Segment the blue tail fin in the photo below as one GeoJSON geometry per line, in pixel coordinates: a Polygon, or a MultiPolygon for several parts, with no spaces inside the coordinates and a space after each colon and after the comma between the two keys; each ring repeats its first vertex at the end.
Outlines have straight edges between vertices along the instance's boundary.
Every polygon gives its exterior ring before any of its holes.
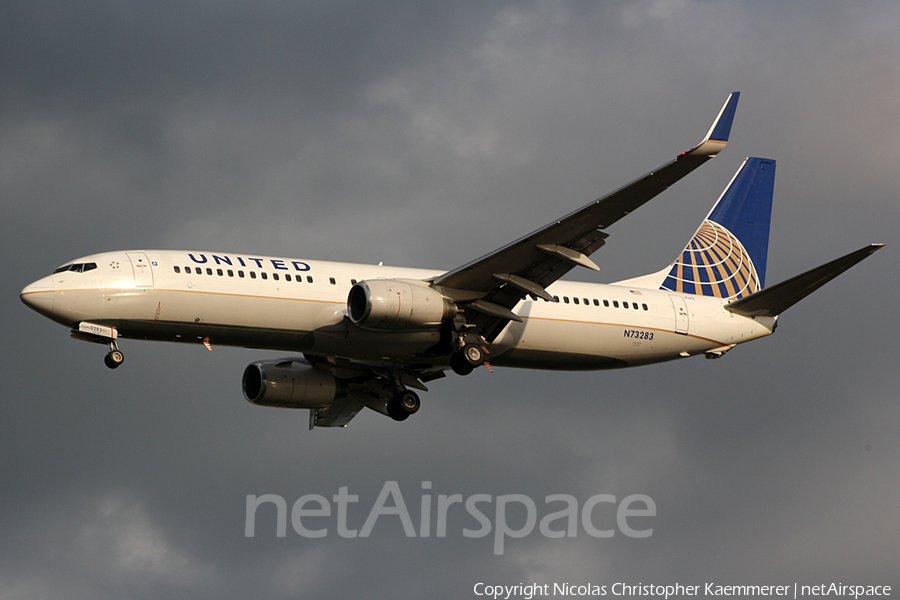
{"type": "Polygon", "coordinates": [[[745,297],[764,287],[774,185],[775,160],[750,157],[746,160],[681,255],[672,265],[660,289],[683,293],[732,299],[745,297]]]}

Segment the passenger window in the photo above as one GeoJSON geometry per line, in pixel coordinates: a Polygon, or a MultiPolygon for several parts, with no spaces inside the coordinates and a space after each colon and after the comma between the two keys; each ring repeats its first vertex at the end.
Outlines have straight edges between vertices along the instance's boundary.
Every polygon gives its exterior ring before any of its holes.
{"type": "Polygon", "coordinates": [[[174,266],[174,271],[176,274],[180,274],[181,272],[181,268],[178,266],[174,266]]]}
{"type": "Polygon", "coordinates": [[[196,274],[201,275],[202,275],[202,271],[200,267],[195,267],[195,270],[196,274]]]}
{"type": "Polygon", "coordinates": [[[267,280],[268,276],[266,272],[262,272],[261,271],[260,276],[263,280],[267,280]]]}
{"type": "Polygon", "coordinates": [[[244,272],[242,270],[238,270],[238,277],[240,278],[244,278],[244,272]]]}
{"type": "Polygon", "coordinates": [[[579,304],[579,299],[578,297],[574,297],[573,300],[574,304],[579,304]]]}
{"type": "Polygon", "coordinates": [[[554,301],[558,303],[559,301],[559,297],[557,296],[553,296],[554,300],[554,301]]]}
{"type": "Polygon", "coordinates": [[[250,272],[249,273],[249,277],[252,279],[256,279],[256,273],[252,271],[250,272]]]}
{"type": "Polygon", "coordinates": [[[613,306],[616,308],[620,307],[619,306],[619,302],[616,300],[613,301],[613,306]]]}
{"type": "Polygon", "coordinates": [[[223,276],[223,270],[220,268],[216,270],[218,276],[223,276]]]}
{"type": "Polygon", "coordinates": [[[609,301],[605,299],[604,298],[603,303],[604,307],[609,307],[610,305],[609,301]]]}
{"type": "Polygon", "coordinates": [[[564,303],[569,304],[569,298],[566,296],[564,296],[563,299],[564,303]]]}
{"type": "Polygon", "coordinates": [[[292,282],[292,276],[290,274],[286,274],[285,276],[285,280],[290,282],[291,280],[292,282]]]}
{"type": "Polygon", "coordinates": [[[213,272],[211,268],[207,268],[206,271],[208,275],[212,275],[213,273],[213,272]]]}
{"type": "Polygon", "coordinates": [[[273,273],[273,280],[279,281],[279,274],[277,273],[273,273]]]}
{"type": "Polygon", "coordinates": [[[629,306],[628,302],[623,302],[623,308],[628,310],[629,306]]]}
{"type": "Polygon", "coordinates": [[[308,283],[313,283],[313,277],[311,276],[307,276],[307,279],[308,283]]]}
{"type": "Polygon", "coordinates": [[[589,300],[586,298],[584,298],[583,301],[585,305],[589,305],[589,300]]]}
{"type": "Polygon", "coordinates": [[[329,280],[331,285],[336,285],[336,281],[332,276],[329,280]]]}
{"type": "Polygon", "coordinates": [[[229,277],[233,277],[234,275],[234,271],[230,269],[228,271],[227,269],[227,274],[229,277]]]}
{"type": "Polygon", "coordinates": [[[642,304],[642,307],[644,311],[648,311],[648,305],[646,304],[642,304]]]}
{"type": "Polygon", "coordinates": [[[349,280],[351,281],[351,285],[354,285],[358,282],[356,281],[358,280],[354,279],[349,280]]]}
{"type": "Polygon", "coordinates": [[[600,304],[599,300],[595,298],[593,301],[594,306],[600,306],[600,304]]]}
{"type": "Polygon", "coordinates": [[[635,302],[633,302],[632,305],[633,309],[638,310],[638,304],[635,302]]]}

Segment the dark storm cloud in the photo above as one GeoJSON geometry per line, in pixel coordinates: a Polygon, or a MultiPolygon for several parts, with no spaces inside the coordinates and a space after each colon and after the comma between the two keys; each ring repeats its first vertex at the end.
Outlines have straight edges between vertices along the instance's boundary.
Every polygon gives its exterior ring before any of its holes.
{"type": "MultiPolygon", "coordinates": [[[[0,469],[0,595],[19,598],[296,597],[469,597],[473,583],[731,580],[735,583],[836,580],[897,584],[898,425],[892,340],[899,334],[890,303],[899,287],[889,274],[899,210],[895,166],[900,135],[898,8],[891,2],[744,3],[649,0],[620,3],[92,3],[12,2],[0,8],[0,184],[3,250],[7,265],[3,430],[0,469]],[[15,298],[20,288],[74,255],[126,247],[222,248],[291,256],[452,268],[522,235],[645,172],[699,140],[729,91],[743,91],[731,143],[720,157],[618,225],[596,258],[606,282],[659,269],[679,251],[745,155],[771,156],[779,161],[768,279],[773,283],[871,241],[890,246],[784,315],[777,334],[711,362],[697,359],[629,371],[573,374],[498,370],[433,382],[416,417],[400,425],[366,410],[344,431],[306,431],[306,414],[256,408],[240,399],[239,375],[246,364],[271,352],[127,342],[124,368],[111,373],[101,366],[102,347],[68,340],[65,331],[28,310],[15,298]],[[448,538],[406,538],[398,519],[387,517],[367,539],[275,537],[273,516],[260,516],[256,538],[243,537],[246,495],[279,494],[291,503],[304,494],[334,495],[345,485],[369,508],[389,480],[398,480],[415,520],[423,481],[432,481],[434,494],[526,494],[540,504],[548,494],[649,494],[659,509],[651,539],[547,539],[536,532],[495,557],[492,538],[466,539],[460,530],[478,526],[462,512],[451,516],[448,538]]],[[[366,508],[350,524],[361,528],[366,508]]]]}
{"type": "MultiPolygon", "coordinates": [[[[90,205],[100,212],[113,211],[125,201],[154,208],[147,215],[158,225],[160,212],[178,210],[182,218],[201,220],[239,205],[246,211],[248,200],[270,205],[273,199],[260,195],[279,169],[295,171],[285,160],[317,165],[340,162],[340,153],[326,148],[338,121],[359,104],[361,89],[385,74],[431,60],[448,37],[462,45],[465,36],[451,34],[466,19],[478,19],[478,11],[438,7],[433,11],[417,3],[387,9],[343,3],[314,3],[250,5],[238,3],[193,4],[94,3],[77,7],[64,3],[16,3],[5,7],[3,40],[4,72],[2,129],[17,173],[16,182],[28,182],[9,199],[16,204],[34,207],[41,198],[55,198],[61,207],[90,205]]],[[[325,185],[341,189],[341,177],[319,173],[325,185]]],[[[297,201],[286,187],[278,187],[278,202],[297,201]]],[[[88,219],[69,214],[82,227],[88,219]]],[[[322,203],[313,198],[307,211],[322,203]]]]}
{"type": "Polygon", "coordinates": [[[208,101],[210,96],[223,95],[231,99],[264,98],[277,91],[291,93],[280,101],[301,102],[312,108],[332,107],[353,97],[343,93],[385,69],[429,60],[451,38],[454,44],[464,43],[464,36],[452,35],[466,21],[478,19],[483,10],[474,5],[465,10],[435,3],[358,4],[350,2],[306,3],[264,2],[253,5],[237,2],[176,3],[98,2],[76,6],[62,2],[14,2],[7,5],[3,27],[8,93],[39,106],[73,106],[83,112],[128,99],[145,98],[149,103],[182,100],[208,101]]]}

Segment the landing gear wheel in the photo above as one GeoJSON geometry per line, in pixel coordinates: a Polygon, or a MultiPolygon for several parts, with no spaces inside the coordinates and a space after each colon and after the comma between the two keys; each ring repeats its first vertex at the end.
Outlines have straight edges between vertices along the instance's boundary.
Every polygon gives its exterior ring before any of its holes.
{"type": "Polygon", "coordinates": [[[468,363],[462,355],[457,353],[450,356],[450,368],[457,374],[463,376],[471,374],[474,369],[472,365],[468,363]]]}
{"type": "Polygon", "coordinates": [[[124,355],[121,351],[117,349],[112,349],[104,358],[104,362],[107,367],[111,369],[118,368],[124,361],[124,355]]]}
{"type": "Polygon", "coordinates": [[[474,367],[481,365],[484,361],[485,354],[482,348],[476,344],[468,344],[463,347],[461,354],[467,363],[474,367]]]}
{"type": "Polygon", "coordinates": [[[418,396],[414,391],[406,390],[398,395],[400,407],[408,414],[414,414],[420,409],[420,400],[418,396]]]}
{"type": "Polygon", "coordinates": [[[418,396],[415,392],[408,390],[403,390],[392,398],[387,404],[387,411],[389,416],[396,421],[402,421],[419,410],[420,406],[420,400],[418,396]]]}
{"type": "Polygon", "coordinates": [[[395,407],[393,409],[392,406],[389,402],[387,410],[388,414],[393,420],[398,421],[402,421],[406,420],[410,415],[395,407]]]}

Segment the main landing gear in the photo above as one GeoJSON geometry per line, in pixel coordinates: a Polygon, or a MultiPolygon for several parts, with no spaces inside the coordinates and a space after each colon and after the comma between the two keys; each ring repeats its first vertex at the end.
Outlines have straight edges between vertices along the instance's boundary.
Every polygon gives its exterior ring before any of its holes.
{"type": "Polygon", "coordinates": [[[456,373],[464,376],[469,374],[477,367],[485,362],[485,346],[477,342],[464,343],[460,350],[451,355],[450,362],[451,369],[456,373]]]}
{"type": "MultiPolygon", "coordinates": [[[[477,342],[463,343],[461,348],[450,356],[450,365],[452,370],[459,375],[468,375],[478,366],[484,363],[486,356],[485,345],[477,342]]],[[[411,415],[416,413],[420,407],[420,400],[418,394],[411,390],[404,388],[398,381],[394,381],[398,391],[386,402],[386,412],[394,421],[404,421],[411,415]]]]}
{"type": "Polygon", "coordinates": [[[402,421],[418,411],[420,407],[420,400],[418,394],[410,390],[404,389],[393,396],[387,403],[387,411],[389,416],[396,421],[402,421]]]}

